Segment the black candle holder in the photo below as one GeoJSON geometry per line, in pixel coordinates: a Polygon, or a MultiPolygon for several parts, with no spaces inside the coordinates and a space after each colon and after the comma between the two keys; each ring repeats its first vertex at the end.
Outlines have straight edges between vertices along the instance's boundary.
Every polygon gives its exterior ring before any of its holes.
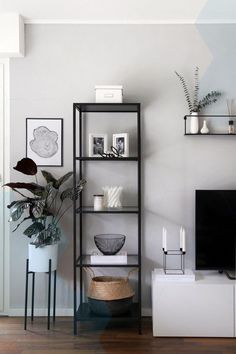
{"type": "Polygon", "coordinates": [[[168,275],[185,274],[185,266],[184,257],[186,253],[186,252],[181,249],[183,248],[181,248],[178,250],[165,250],[163,247],[163,265],[164,273],[168,275]],[[173,268],[167,268],[167,257],[170,256],[179,256],[180,258],[180,268],[176,268],[172,269],[173,268]]]}

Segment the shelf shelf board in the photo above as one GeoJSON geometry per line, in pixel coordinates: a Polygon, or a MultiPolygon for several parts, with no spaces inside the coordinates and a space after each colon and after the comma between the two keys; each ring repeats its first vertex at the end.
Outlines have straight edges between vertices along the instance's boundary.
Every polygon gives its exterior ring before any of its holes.
{"type": "Polygon", "coordinates": [[[138,255],[128,255],[127,258],[127,264],[91,264],[90,255],[82,255],[84,256],[78,257],[76,264],[77,267],[86,267],[90,266],[91,267],[110,267],[108,268],[117,267],[121,268],[124,267],[139,267],[138,255]],[[81,262],[80,264],[80,260],[82,260],[81,262]]]}
{"type": "Polygon", "coordinates": [[[138,103],[74,103],[75,107],[82,112],[94,112],[99,113],[99,112],[103,113],[105,112],[124,113],[137,113],[140,109],[140,104],[138,103]]]}
{"type": "Polygon", "coordinates": [[[186,133],[183,135],[190,136],[236,136],[236,134],[222,133],[212,133],[204,134],[198,133],[196,134],[186,133]]]}
{"type": "Polygon", "coordinates": [[[139,213],[139,209],[140,208],[131,206],[131,207],[113,208],[104,208],[101,210],[94,210],[94,207],[92,206],[83,206],[82,208],[78,208],[76,209],[76,213],[81,214],[79,213],[86,214],[91,214],[89,213],[96,214],[135,214],[139,213]]]}
{"type": "MultiPolygon", "coordinates": [[[[230,115],[220,114],[222,115],[218,114],[212,115],[204,114],[206,115],[200,114],[198,114],[197,117],[216,118],[236,118],[236,115],[230,115]]],[[[189,114],[190,115],[185,115],[184,118],[185,119],[193,117],[193,116],[189,114]]]]}
{"type": "Polygon", "coordinates": [[[117,161],[121,162],[126,161],[137,161],[140,159],[137,157],[114,157],[110,158],[96,157],[76,157],[76,160],[83,161],[105,161],[103,162],[112,161],[117,161]]]}
{"type": "Polygon", "coordinates": [[[99,321],[109,322],[112,321],[121,322],[125,319],[129,319],[131,320],[138,319],[138,310],[139,304],[137,303],[133,303],[130,310],[127,314],[120,316],[114,317],[110,317],[100,316],[92,312],[91,311],[89,307],[88,303],[82,303],[79,307],[76,317],[77,321],[92,321],[90,320],[99,321]]]}

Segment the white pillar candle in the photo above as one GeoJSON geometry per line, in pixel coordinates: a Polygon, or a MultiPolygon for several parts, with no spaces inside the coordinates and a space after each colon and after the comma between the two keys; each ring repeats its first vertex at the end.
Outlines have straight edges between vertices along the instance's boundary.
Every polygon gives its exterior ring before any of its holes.
{"type": "Polygon", "coordinates": [[[183,229],[181,225],[180,232],[180,249],[182,249],[183,245],[183,229]]]}
{"type": "Polygon", "coordinates": [[[183,227],[182,234],[182,251],[185,252],[186,252],[186,239],[185,230],[183,227]]]}
{"type": "Polygon", "coordinates": [[[162,247],[164,251],[167,251],[167,232],[165,228],[163,226],[162,237],[162,247]]]}

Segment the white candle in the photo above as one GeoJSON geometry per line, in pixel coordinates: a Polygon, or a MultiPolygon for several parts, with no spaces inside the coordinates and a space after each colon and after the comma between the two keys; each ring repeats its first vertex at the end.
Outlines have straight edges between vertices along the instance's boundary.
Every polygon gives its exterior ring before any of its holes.
{"type": "Polygon", "coordinates": [[[182,234],[182,251],[185,252],[186,252],[186,239],[185,230],[183,227],[182,234]]]}
{"type": "Polygon", "coordinates": [[[180,249],[182,249],[183,245],[183,229],[181,225],[180,232],[180,249]]]}
{"type": "Polygon", "coordinates": [[[165,250],[163,251],[167,251],[167,232],[165,228],[163,226],[162,237],[162,248],[165,250]]]}

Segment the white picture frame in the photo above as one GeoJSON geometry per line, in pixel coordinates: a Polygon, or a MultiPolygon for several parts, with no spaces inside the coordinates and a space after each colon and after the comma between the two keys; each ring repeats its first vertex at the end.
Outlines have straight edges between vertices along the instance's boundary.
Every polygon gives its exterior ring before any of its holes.
{"type": "Polygon", "coordinates": [[[118,151],[120,156],[127,157],[129,157],[129,134],[127,133],[121,133],[117,134],[113,134],[113,147],[115,147],[118,151]]]}
{"type": "Polygon", "coordinates": [[[26,118],[26,157],[31,158],[35,162],[37,166],[42,166],[59,167],[63,166],[63,118],[26,118]]]}
{"type": "Polygon", "coordinates": [[[89,136],[89,157],[103,157],[97,152],[99,151],[102,153],[107,152],[108,146],[108,139],[107,134],[96,133],[90,133],[89,136]]]}

